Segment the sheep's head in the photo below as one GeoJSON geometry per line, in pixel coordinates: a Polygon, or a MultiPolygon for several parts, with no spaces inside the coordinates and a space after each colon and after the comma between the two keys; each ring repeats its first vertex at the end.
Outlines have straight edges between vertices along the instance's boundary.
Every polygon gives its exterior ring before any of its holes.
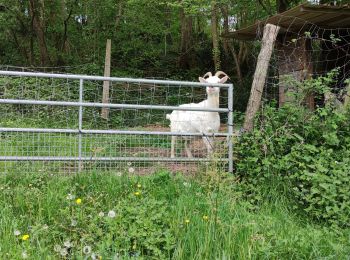
{"type": "MultiPolygon", "coordinates": [[[[226,73],[225,73],[221,71],[217,71],[213,77],[211,72],[207,72],[203,77],[199,77],[199,81],[202,83],[214,83],[212,84],[221,83],[225,83],[229,78],[226,73]],[[223,75],[224,77],[221,78],[219,77],[223,75]]],[[[215,94],[219,94],[220,90],[220,88],[218,87],[208,86],[206,89],[207,94],[210,95],[215,94]]]]}

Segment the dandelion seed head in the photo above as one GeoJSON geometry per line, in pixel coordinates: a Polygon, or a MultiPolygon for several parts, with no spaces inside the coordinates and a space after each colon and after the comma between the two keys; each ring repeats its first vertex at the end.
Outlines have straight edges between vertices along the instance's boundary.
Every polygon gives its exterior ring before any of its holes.
{"type": "Polygon", "coordinates": [[[66,198],[68,199],[66,200],[71,200],[75,199],[75,196],[74,195],[69,193],[66,198]]]}
{"type": "Polygon", "coordinates": [[[111,210],[108,212],[108,217],[110,218],[114,218],[116,215],[115,211],[111,210]]]}
{"type": "Polygon", "coordinates": [[[68,240],[64,242],[64,246],[67,248],[71,248],[72,247],[72,243],[68,240]]]}
{"type": "Polygon", "coordinates": [[[75,227],[76,225],[77,227],[77,221],[76,220],[72,220],[71,222],[71,226],[75,227]]]}
{"type": "Polygon", "coordinates": [[[54,247],[54,251],[56,252],[60,252],[62,248],[61,247],[60,245],[56,244],[54,247]]]}
{"type": "Polygon", "coordinates": [[[127,166],[131,166],[132,164],[133,163],[129,162],[128,161],[127,166]]]}
{"type": "Polygon", "coordinates": [[[84,246],[83,251],[83,253],[87,255],[88,254],[90,254],[92,250],[91,247],[92,246],[84,246]]]}
{"type": "Polygon", "coordinates": [[[134,173],[135,171],[136,170],[132,167],[129,167],[128,172],[130,173],[134,173]]]}
{"type": "Polygon", "coordinates": [[[18,230],[14,230],[14,235],[16,236],[18,236],[22,233],[18,230]]]}
{"type": "Polygon", "coordinates": [[[60,253],[61,256],[66,256],[68,254],[68,250],[65,248],[61,248],[60,253]]]}
{"type": "Polygon", "coordinates": [[[28,255],[26,251],[23,251],[21,255],[22,257],[22,259],[27,259],[28,257],[28,255]]]}
{"type": "Polygon", "coordinates": [[[105,213],[104,215],[104,212],[100,211],[102,212],[99,212],[98,216],[100,217],[104,217],[105,213]]]}

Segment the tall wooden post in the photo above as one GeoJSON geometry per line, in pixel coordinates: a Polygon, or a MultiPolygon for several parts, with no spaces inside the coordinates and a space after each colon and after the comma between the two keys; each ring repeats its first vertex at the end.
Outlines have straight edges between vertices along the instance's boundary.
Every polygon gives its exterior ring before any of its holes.
{"type": "Polygon", "coordinates": [[[270,24],[266,24],[263,35],[261,50],[258,57],[256,68],[252,85],[250,97],[248,103],[243,127],[245,131],[251,131],[253,127],[254,118],[260,106],[263,90],[268,70],[269,63],[272,53],[274,46],[275,41],[279,31],[280,27],[270,24]]]}
{"type": "MultiPolygon", "coordinates": [[[[109,39],[107,39],[106,48],[105,65],[104,72],[104,76],[106,77],[110,77],[111,57],[111,40],[109,39]]],[[[103,90],[102,103],[108,104],[109,102],[109,91],[110,81],[104,81],[103,84],[103,90]]],[[[109,116],[109,108],[104,108],[106,107],[102,108],[101,115],[102,118],[108,120],[109,116]]]]}

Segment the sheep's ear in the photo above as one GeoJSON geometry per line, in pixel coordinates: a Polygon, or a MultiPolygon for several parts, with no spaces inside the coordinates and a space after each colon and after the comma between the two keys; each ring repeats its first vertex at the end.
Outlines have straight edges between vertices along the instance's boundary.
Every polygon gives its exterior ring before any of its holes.
{"type": "Polygon", "coordinates": [[[199,77],[199,81],[202,83],[207,83],[206,79],[205,79],[201,77],[199,77]]]}
{"type": "Polygon", "coordinates": [[[230,77],[226,76],[222,78],[221,78],[219,82],[220,83],[225,83],[229,78],[230,77]]]}

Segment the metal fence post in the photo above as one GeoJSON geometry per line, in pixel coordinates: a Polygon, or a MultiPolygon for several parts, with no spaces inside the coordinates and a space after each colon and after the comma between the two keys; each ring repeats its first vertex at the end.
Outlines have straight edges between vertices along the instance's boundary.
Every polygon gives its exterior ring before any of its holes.
{"type": "Polygon", "coordinates": [[[228,169],[230,173],[233,173],[233,85],[231,84],[228,89],[228,111],[229,109],[228,116],[228,149],[229,169],[228,169]]]}
{"type": "MultiPolygon", "coordinates": [[[[81,172],[83,166],[82,163],[82,133],[83,115],[83,107],[81,104],[79,107],[79,120],[78,131],[79,129],[78,138],[78,155],[79,159],[78,166],[78,171],[81,172]]],[[[79,90],[79,103],[82,104],[83,100],[83,79],[80,79],[79,90]]]]}

